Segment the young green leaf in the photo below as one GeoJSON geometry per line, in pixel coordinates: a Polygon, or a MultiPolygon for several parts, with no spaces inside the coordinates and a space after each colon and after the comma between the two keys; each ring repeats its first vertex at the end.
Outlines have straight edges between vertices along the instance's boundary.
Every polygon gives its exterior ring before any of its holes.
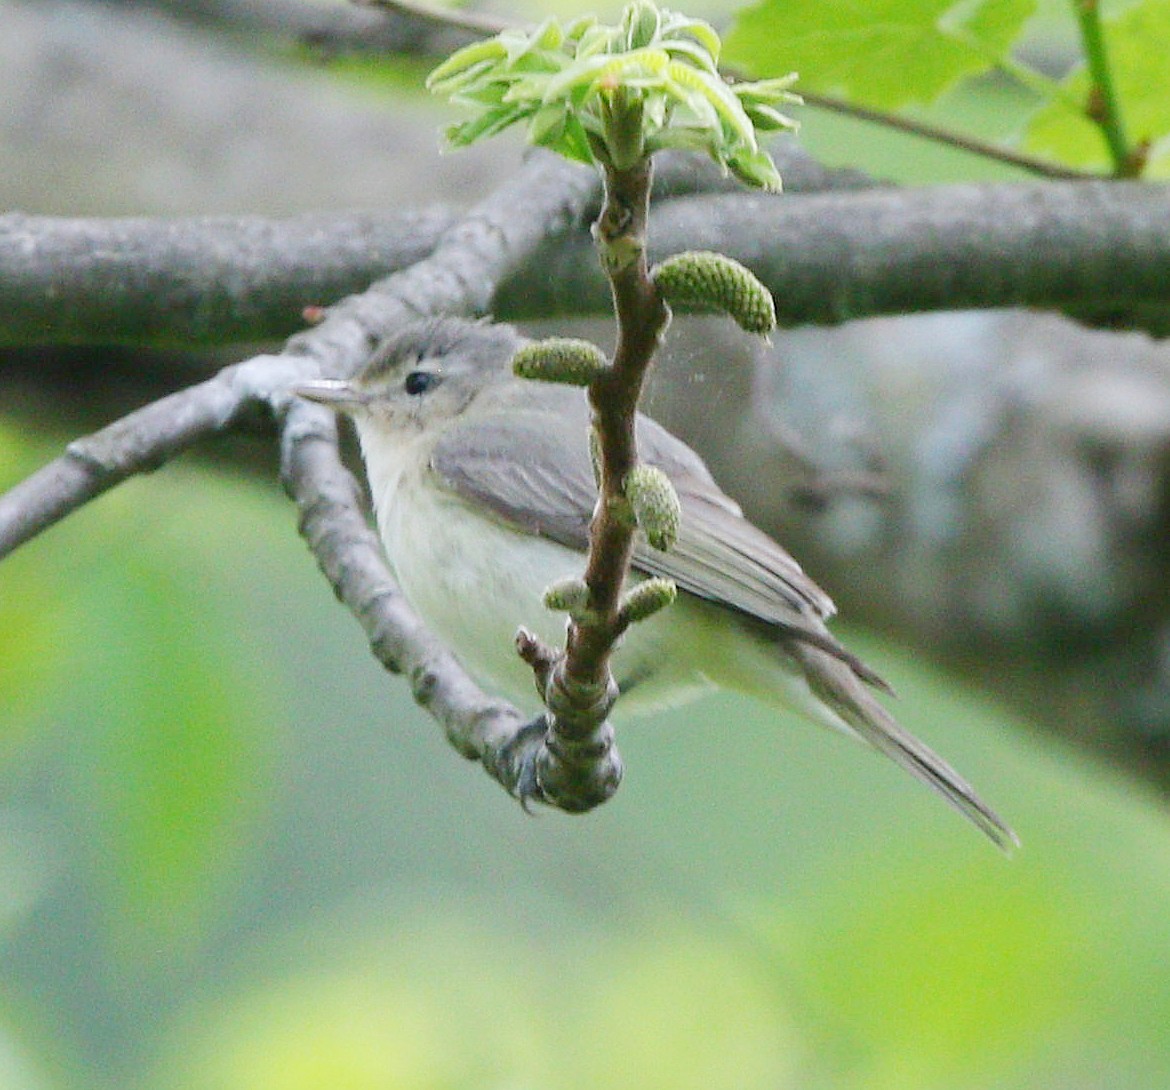
{"type": "Polygon", "coordinates": [[[1035,0],[873,0],[862,3],[826,3],[822,0],[765,0],[740,14],[726,42],[726,57],[732,62],[760,72],[793,67],[801,73],[802,85],[812,90],[840,93],[859,103],[891,109],[913,102],[932,101],[963,77],[990,70],[1007,52],[1035,8],[1035,0]]]}
{"type": "Polygon", "coordinates": [[[494,134],[515,123],[526,122],[528,140],[573,159],[621,169],[662,148],[677,147],[703,152],[750,184],[779,189],[779,175],[758,144],[756,132],[794,127],[777,106],[797,99],[787,91],[792,77],[729,85],[717,72],[720,38],[708,24],[655,6],[650,0],[638,0],[628,5],[619,26],[604,26],[587,17],[564,29],[550,19],[531,33],[509,29],[490,41],[462,49],[433,72],[427,85],[477,115],[449,129],[448,140],[459,147],[494,134]]]}

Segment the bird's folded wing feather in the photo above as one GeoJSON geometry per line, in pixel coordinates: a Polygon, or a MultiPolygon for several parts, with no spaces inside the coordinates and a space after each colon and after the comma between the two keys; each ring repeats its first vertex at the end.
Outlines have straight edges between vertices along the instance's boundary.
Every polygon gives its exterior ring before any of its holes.
{"type": "MultiPolygon", "coordinates": [[[[942,759],[898,725],[859,681],[889,690],[883,681],[833,638],[823,623],[832,612],[832,603],[782,548],[744,519],[737,505],[721,492],[698,456],[659,426],[641,417],[638,436],[641,458],[668,473],[678,493],[684,511],[677,543],[669,552],[658,552],[640,540],[635,553],[635,566],[645,572],[671,577],[683,589],[777,628],[797,642],[788,649],[818,696],[857,735],[933,788],[1002,847],[1009,848],[1017,841],[1009,828],[942,759]]],[[[557,403],[548,392],[538,396],[534,408],[497,417],[461,418],[447,431],[434,450],[432,467],[448,488],[512,526],[584,551],[596,493],[587,447],[587,413],[583,404],[577,408],[557,403]]]]}
{"type": "MultiPolygon", "coordinates": [[[[672,480],[683,508],[678,543],[668,552],[655,551],[643,540],[637,543],[633,565],[645,573],[670,577],[682,589],[803,638],[851,662],[856,662],[827,632],[822,621],[833,614],[832,602],[787,552],[744,518],[738,506],[719,489],[699,457],[679,440],[646,417],[639,418],[638,444],[643,460],[662,469],[672,480]]],[[[589,521],[597,497],[587,446],[588,414],[583,400],[572,391],[548,389],[540,400],[548,403],[550,394],[565,395],[566,401],[500,416],[463,417],[447,430],[434,449],[430,464],[447,488],[518,528],[582,551],[587,547],[589,521]]]]}

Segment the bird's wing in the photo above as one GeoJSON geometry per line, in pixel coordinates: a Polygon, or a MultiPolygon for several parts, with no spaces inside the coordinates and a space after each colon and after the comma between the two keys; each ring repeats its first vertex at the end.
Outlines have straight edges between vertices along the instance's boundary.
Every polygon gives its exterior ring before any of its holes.
{"type": "MultiPolygon", "coordinates": [[[[642,417],[638,426],[641,457],[668,473],[679,495],[683,513],[677,545],[668,552],[657,552],[641,540],[635,552],[635,565],[645,572],[672,577],[681,588],[779,629],[796,642],[788,649],[817,697],[846,728],[928,784],[1000,845],[1009,849],[1016,841],[1013,833],[948,764],[897,724],[860,681],[888,689],[882,680],[832,638],[823,622],[832,612],[832,603],[782,548],[744,519],[737,505],[721,492],[696,454],[659,426],[642,417]]],[[[584,551],[596,494],[587,446],[587,411],[581,401],[567,407],[543,396],[530,408],[501,417],[458,418],[436,445],[431,465],[449,488],[514,527],[584,551]]]]}
{"type": "MultiPolygon", "coordinates": [[[[634,564],[640,571],[673,579],[680,588],[802,638],[850,662],[867,680],[878,681],[829,635],[822,621],[833,613],[832,602],[785,550],[744,518],[738,506],[718,488],[700,458],[691,449],[648,418],[639,417],[639,448],[643,460],[662,469],[672,480],[683,508],[678,543],[668,552],[655,551],[643,540],[636,545],[634,564]]],[[[460,417],[435,445],[430,465],[448,488],[520,529],[583,551],[587,545],[588,527],[596,496],[587,443],[588,412],[583,399],[572,391],[550,388],[529,408],[504,414],[460,417]]]]}

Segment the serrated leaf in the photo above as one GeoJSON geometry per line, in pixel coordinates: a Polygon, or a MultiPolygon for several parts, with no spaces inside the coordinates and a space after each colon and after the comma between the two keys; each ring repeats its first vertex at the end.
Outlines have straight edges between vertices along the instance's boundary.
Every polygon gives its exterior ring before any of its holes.
{"type": "Polygon", "coordinates": [[[446,131],[446,142],[453,148],[467,146],[477,141],[497,134],[528,115],[532,111],[523,107],[508,107],[489,111],[474,119],[449,127],[446,131]]]}
{"type": "MultiPolygon", "coordinates": [[[[1146,175],[1170,177],[1170,65],[1167,61],[1166,43],[1170,41],[1170,0],[1146,0],[1105,23],[1105,41],[1126,134],[1131,145],[1148,139],[1155,150],[1146,175]]],[[[1025,131],[1025,146],[1041,153],[1053,155],[1070,164],[1111,170],[1112,165],[1100,128],[1062,101],[1055,101],[1035,115],[1025,131]]],[[[1086,102],[1091,81],[1083,64],[1067,76],[1061,87],[1074,102],[1086,102]]]]}
{"type": "MultiPolygon", "coordinates": [[[[705,154],[710,152],[711,140],[704,129],[696,127],[671,127],[663,129],[647,140],[647,151],[655,152],[668,149],[691,151],[705,154]]],[[[726,160],[713,156],[720,165],[726,167],[726,160]]]]}
{"type": "Polygon", "coordinates": [[[428,77],[426,83],[427,87],[438,94],[446,94],[460,83],[469,71],[491,67],[507,54],[505,46],[498,38],[474,43],[458,51],[435,68],[428,77]]]}
{"type": "Polygon", "coordinates": [[[728,160],[728,165],[735,176],[746,183],[769,191],[780,192],[782,185],[781,178],[772,159],[765,151],[745,151],[728,160]]]}
{"type": "Polygon", "coordinates": [[[625,13],[626,31],[626,48],[631,50],[646,47],[655,42],[659,32],[661,15],[655,3],[635,2],[628,6],[625,13]]]}
{"type": "Polygon", "coordinates": [[[537,145],[547,145],[559,139],[563,133],[566,114],[564,103],[552,103],[536,111],[530,119],[526,136],[528,142],[537,145]]]}
{"type": "Polygon", "coordinates": [[[744,109],[758,131],[779,131],[796,129],[797,124],[793,119],[768,106],[762,105],[754,105],[744,109]]]}
{"type": "Polygon", "coordinates": [[[565,39],[564,31],[559,22],[556,18],[550,17],[544,21],[532,36],[534,48],[541,50],[556,50],[560,48],[565,39]]]}
{"type": "Polygon", "coordinates": [[[598,21],[595,15],[583,15],[574,20],[565,28],[564,35],[566,40],[580,42],[587,33],[597,26],[598,21]]]}
{"type": "Polygon", "coordinates": [[[799,95],[790,92],[798,77],[794,71],[786,76],[733,84],[733,89],[744,105],[758,103],[770,104],[779,101],[788,101],[799,102],[799,95]]]}
{"type": "Polygon", "coordinates": [[[749,148],[754,150],[756,146],[754,129],[739,100],[731,89],[718,77],[712,77],[678,61],[669,63],[667,71],[673,81],[688,91],[697,92],[707,100],[730,131],[749,148]]]}
{"type": "Polygon", "coordinates": [[[603,53],[609,52],[611,44],[616,34],[615,28],[596,22],[585,30],[578,42],[575,56],[579,59],[603,53]]]}
{"type": "Polygon", "coordinates": [[[568,159],[589,165],[593,165],[595,158],[595,153],[586,131],[579,118],[571,114],[566,118],[566,124],[560,139],[555,146],[555,150],[568,159]]]}
{"type": "Polygon", "coordinates": [[[663,12],[662,38],[670,40],[680,40],[686,37],[693,38],[710,58],[714,65],[718,62],[722,44],[718,34],[710,24],[702,20],[693,18],[677,12],[663,12]]]}
{"type": "Polygon", "coordinates": [[[990,69],[1007,51],[1034,10],[1035,0],[898,0],[847,0],[835,4],[816,0],[768,0],[740,14],[724,46],[727,60],[760,72],[795,69],[800,72],[802,87],[841,94],[859,103],[893,109],[914,101],[925,102],[935,99],[961,79],[990,69]]]}
{"type": "Polygon", "coordinates": [[[517,28],[506,29],[499,34],[496,40],[500,41],[505,47],[508,62],[513,65],[522,57],[537,47],[537,40],[544,29],[543,25],[531,34],[517,28]]]}
{"type": "Polygon", "coordinates": [[[491,81],[467,87],[451,96],[452,103],[460,106],[478,108],[486,106],[497,107],[504,105],[508,88],[507,84],[496,81],[491,81]]]}
{"type": "Polygon", "coordinates": [[[694,41],[685,38],[674,40],[663,40],[660,45],[672,58],[684,58],[696,68],[717,76],[718,70],[714,60],[708,50],[694,41]]]}
{"type": "Polygon", "coordinates": [[[596,73],[591,85],[590,91],[607,89],[612,85],[637,86],[641,84],[655,85],[671,64],[669,56],[664,50],[647,48],[615,56],[607,61],[596,73]]]}
{"type": "Polygon", "coordinates": [[[699,89],[682,86],[672,80],[667,86],[669,93],[668,103],[674,103],[674,109],[670,128],[697,130],[710,134],[709,139],[717,139],[722,130],[720,118],[712,103],[699,89]]]}
{"type": "Polygon", "coordinates": [[[671,113],[673,102],[668,96],[661,94],[647,95],[643,103],[643,114],[648,130],[652,132],[666,124],[667,120],[671,113]]]}

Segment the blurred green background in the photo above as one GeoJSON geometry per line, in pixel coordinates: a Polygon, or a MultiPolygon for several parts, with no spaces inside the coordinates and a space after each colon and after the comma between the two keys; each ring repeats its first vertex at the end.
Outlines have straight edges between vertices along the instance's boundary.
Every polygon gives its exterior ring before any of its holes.
{"type": "MultiPolygon", "coordinates": [[[[1007,860],[898,771],[843,741],[722,697],[621,732],[629,777],[613,803],[591,817],[525,816],[475,766],[459,760],[397,682],[377,668],[354,621],[336,604],[293,529],[294,512],[272,486],[211,468],[180,463],[107,496],[6,561],[2,586],[3,807],[0,811],[0,1085],[14,1089],[106,1086],[204,1090],[361,1090],[388,1087],[1158,1087],[1170,1084],[1170,1000],[1164,907],[1170,900],[1170,834],[1162,805],[1125,782],[1030,738],[1027,728],[891,647],[846,634],[899,689],[901,719],[951,757],[1017,825],[1025,847],[1007,860]]],[[[6,421],[0,429],[3,475],[10,480],[57,449],[6,421]]]]}
{"type": "MultiPolygon", "coordinates": [[[[26,547],[0,567],[0,1089],[343,1090],[576,1087],[1118,1090],[1170,1086],[1170,826],[1161,800],[1058,747],[900,649],[846,629],[844,637],[899,689],[899,717],[959,766],[1021,833],[1023,850],[1005,859],[919,787],[867,753],[794,720],[778,722],[747,704],[720,697],[620,732],[628,779],[613,802],[591,816],[525,815],[476,767],[455,757],[434,725],[372,660],[358,626],[336,603],[294,530],[295,513],[275,485],[275,453],[267,479],[187,457],[150,478],[129,482],[26,547]]],[[[807,113],[804,139],[827,159],[919,180],[973,175],[970,159],[807,113]]],[[[0,417],[0,485],[6,486],[55,455],[72,435],[13,407],[0,417]]],[[[1017,92],[982,82],[933,109],[994,135],[1012,127],[1017,92]]]]}

